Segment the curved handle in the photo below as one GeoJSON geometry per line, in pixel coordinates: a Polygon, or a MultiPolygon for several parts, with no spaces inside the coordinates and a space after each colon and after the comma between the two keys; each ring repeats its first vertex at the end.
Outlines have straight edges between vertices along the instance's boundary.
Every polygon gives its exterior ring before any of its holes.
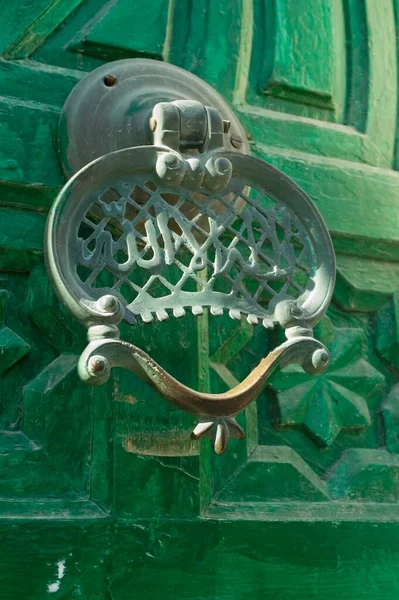
{"type": "Polygon", "coordinates": [[[282,367],[290,363],[300,363],[306,372],[313,375],[323,372],[328,367],[329,353],[322,343],[310,337],[297,337],[287,341],[264,358],[245,380],[229,391],[218,394],[203,393],[192,389],[179,382],[168,373],[147,354],[135,346],[117,339],[101,339],[91,341],[81,355],[78,368],[81,379],[91,385],[100,385],[108,381],[112,367],[121,367],[129,370],[151,385],[166,400],[191,414],[201,417],[202,421],[193,432],[195,438],[211,435],[215,438],[215,449],[221,453],[226,447],[229,434],[233,437],[243,437],[244,433],[232,417],[245,408],[261,391],[267,379],[278,366],[282,367]]]}

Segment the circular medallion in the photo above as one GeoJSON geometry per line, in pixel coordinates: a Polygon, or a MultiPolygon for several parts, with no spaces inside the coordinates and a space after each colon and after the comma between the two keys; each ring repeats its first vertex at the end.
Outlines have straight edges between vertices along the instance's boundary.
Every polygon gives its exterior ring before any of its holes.
{"type": "Polygon", "coordinates": [[[126,59],[105,64],[89,73],[74,87],[65,104],[60,118],[59,129],[59,145],[61,161],[64,172],[68,178],[90,162],[113,151],[135,146],[152,145],[153,137],[149,123],[154,105],[161,102],[189,99],[198,101],[205,105],[218,109],[223,119],[230,122],[230,126],[224,137],[226,150],[249,154],[249,148],[245,132],[232,110],[219,93],[201,79],[189,72],[173,65],[148,59],[126,59]]]}

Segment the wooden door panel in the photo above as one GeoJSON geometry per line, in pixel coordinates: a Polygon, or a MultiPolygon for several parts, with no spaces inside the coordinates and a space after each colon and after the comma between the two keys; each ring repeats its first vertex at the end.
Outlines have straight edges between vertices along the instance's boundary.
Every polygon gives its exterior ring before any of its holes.
{"type": "MultiPolygon", "coordinates": [[[[247,431],[246,445],[232,440],[232,452],[219,459],[204,450],[208,466],[202,481],[206,514],[214,517],[227,515],[238,519],[253,518],[254,513],[288,516],[298,514],[299,506],[322,519],[330,520],[334,512],[345,519],[359,511],[362,519],[375,519],[379,502],[384,502],[386,511],[395,519],[399,494],[397,469],[399,464],[394,448],[388,442],[394,434],[396,419],[392,413],[395,395],[388,395],[391,386],[395,385],[396,378],[387,362],[389,349],[383,357],[375,328],[376,313],[344,312],[332,306],[328,315],[316,329],[316,334],[331,350],[331,363],[327,373],[313,380],[296,367],[287,368],[272,378],[271,384],[259,398],[256,406],[249,407],[241,423],[247,431]],[[387,401],[390,408],[380,411],[387,401]]],[[[246,324],[232,326],[227,320],[221,319],[209,329],[210,360],[204,359],[208,367],[208,380],[203,387],[224,390],[245,375],[245,370],[255,365],[261,350],[272,342],[265,331],[253,329],[246,324]]],[[[376,319],[390,318],[393,310],[383,300],[376,319]]],[[[386,341],[387,347],[394,342],[390,337],[386,341]]]]}
{"type": "Polygon", "coordinates": [[[308,3],[284,1],[276,3],[266,0],[253,3],[253,40],[247,90],[243,100],[248,104],[249,112],[258,116],[258,123],[268,140],[267,144],[306,151],[310,153],[368,163],[376,166],[391,167],[395,145],[397,84],[396,79],[396,54],[394,6],[388,1],[382,11],[374,1],[358,2],[354,1],[314,3],[311,9],[308,3]],[[267,111],[280,112],[279,125],[290,139],[268,128],[269,119],[278,118],[267,111]],[[306,138],[289,129],[301,127],[303,131],[308,130],[306,138]],[[332,145],[323,148],[323,138],[332,145]],[[337,145],[334,152],[333,139],[337,145]]]}
{"type": "Polygon", "coordinates": [[[139,591],[141,599],[150,600],[161,593],[163,598],[175,598],[177,594],[184,600],[199,598],[228,600],[276,597],[282,600],[319,600],[321,594],[327,600],[335,600],[340,593],[353,600],[395,598],[399,588],[395,573],[398,559],[398,523],[380,523],[378,530],[380,535],[376,537],[375,528],[368,523],[343,522],[339,523],[247,521],[244,526],[238,522],[198,521],[156,522],[107,524],[99,521],[89,523],[75,520],[66,527],[62,522],[2,523],[1,565],[0,582],[4,599],[28,597],[32,600],[61,597],[90,600],[129,600],[139,591]],[[21,577],[21,565],[25,567],[21,577]]]}
{"type": "MultiPolygon", "coordinates": [[[[392,138],[392,117],[396,94],[393,79],[386,90],[373,83],[380,64],[396,66],[392,53],[393,5],[383,15],[375,15],[374,3],[345,2],[342,10],[332,1],[306,12],[288,0],[277,5],[264,1],[233,3],[231,11],[223,11],[213,2],[187,3],[182,11],[162,0],[142,16],[152,26],[132,37],[130,24],[139,8],[134,3],[119,1],[106,6],[94,1],[78,3],[70,10],[62,3],[38,7],[32,22],[27,25],[21,16],[22,31],[14,30],[14,37],[5,49],[1,73],[7,94],[1,100],[8,111],[3,127],[10,143],[4,148],[2,189],[4,205],[47,210],[63,181],[58,162],[54,137],[59,111],[68,93],[84,72],[111,58],[145,55],[155,58],[175,58],[177,62],[209,80],[234,103],[253,137],[253,152],[272,161],[289,174],[311,194],[327,219],[338,250],[343,253],[337,300],[341,308],[371,310],[363,298],[360,307],[356,304],[368,289],[367,268],[354,280],[346,275],[354,268],[346,254],[360,255],[361,265],[366,255],[396,257],[396,224],[390,219],[364,220],[364,199],[370,189],[377,198],[374,210],[382,214],[393,198],[387,191],[398,177],[394,171],[373,166],[382,162],[361,154],[369,143],[393,163],[393,146],[381,146],[373,131],[380,136],[383,144],[387,143],[387,127],[392,138]],[[367,94],[360,104],[350,87],[360,71],[367,77],[367,94]],[[227,43],[235,44],[236,52],[226,61],[227,43]],[[319,31],[311,45],[307,44],[307,31],[319,31]],[[360,57],[359,46],[366,49],[367,59],[360,57]],[[360,116],[367,111],[363,132],[360,116]],[[208,56],[217,49],[215,60],[211,62],[208,56]],[[184,17],[185,35],[181,32],[184,17]]],[[[168,408],[154,409],[150,391],[142,390],[149,407],[143,410],[146,433],[134,426],[140,412],[138,407],[123,407],[117,422],[123,424],[119,435],[125,453],[155,452],[190,457],[197,455],[196,445],[183,440],[192,423],[168,408]],[[178,433],[170,437],[166,429],[176,419],[178,433]]],[[[225,341],[199,368],[201,386],[214,385],[204,374],[210,361],[213,371],[230,383],[237,378],[228,371],[225,353],[228,345],[225,341]]],[[[312,421],[311,427],[305,410],[303,417],[286,418],[292,426],[305,423],[313,435],[318,426],[326,430],[317,439],[335,438],[328,423],[330,413],[321,415],[321,424],[312,421]]],[[[128,404],[130,379],[121,375],[117,398],[128,404]]],[[[196,379],[196,336],[186,343],[193,349],[192,368],[186,378],[194,384],[196,379]]],[[[361,429],[369,426],[372,418],[363,405],[357,411],[361,429]]],[[[161,329],[144,334],[144,345],[165,336],[161,329]]],[[[201,322],[198,335],[202,346],[208,335],[206,326],[201,322]]],[[[382,284],[375,292],[388,300],[390,293],[382,284]]],[[[252,345],[254,333],[244,330],[236,335],[246,337],[252,345]]],[[[182,340],[186,331],[195,331],[187,323],[178,334],[182,340]]],[[[318,479],[307,471],[307,476],[320,488],[318,479]]],[[[254,447],[256,434],[252,432],[249,447],[254,447]]],[[[178,364],[181,359],[174,356],[170,364],[178,364]]],[[[21,212],[19,216],[26,220],[28,213],[21,212]]],[[[332,328],[337,317],[332,313],[332,328]]]]}
{"type": "MultiPolygon", "coordinates": [[[[128,600],[135,592],[141,597],[232,600],[247,598],[334,598],[344,592],[350,600],[392,598],[398,588],[395,566],[399,494],[398,394],[399,182],[397,171],[397,0],[384,0],[384,11],[376,0],[236,0],[226,3],[211,0],[111,0],[37,0],[18,6],[13,1],[0,9],[3,24],[0,45],[0,292],[0,513],[2,534],[0,581],[7,600],[24,596],[35,600],[53,592],[67,598],[128,600]],[[92,390],[78,381],[75,362],[85,342],[85,333],[56,301],[43,267],[43,241],[46,214],[64,180],[58,159],[56,138],[59,113],[71,89],[88,72],[107,61],[142,56],[171,62],[197,74],[217,89],[235,109],[246,130],[253,154],[279,167],[307,191],[326,219],[337,252],[338,276],[333,305],[315,333],[332,349],[332,365],[325,375],[312,381],[294,368],[279,374],[239,420],[248,435],[245,441],[232,441],[226,455],[216,458],[207,442],[199,444],[189,438],[194,419],[167,404],[134,376],[117,371],[109,385],[92,390]],[[20,556],[24,553],[28,578],[20,580],[20,556]]],[[[182,382],[203,390],[222,391],[240,381],[281,338],[260,327],[206,315],[124,329],[123,337],[142,347],[182,382]]]]}
{"type": "MultiPolygon", "coordinates": [[[[93,393],[78,381],[76,374],[78,355],[74,349],[82,338],[74,323],[60,308],[41,265],[28,272],[30,265],[21,261],[21,272],[2,270],[0,281],[1,312],[0,345],[2,355],[0,381],[1,404],[0,463],[1,476],[0,495],[0,514],[2,518],[36,514],[46,516],[61,514],[65,516],[100,515],[110,500],[97,490],[97,480],[101,490],[104,482],[96,479],[100,471],[107,473],[108,428],[110,424],[107,414],[112,406],[105,387],[98,396],[99,403],[93,401],[93,393]]],[[[12,247],[5,247],[7,261],[14,260],[13,266],[8,262],[8,269],[14,268],[20,254],[14,253],[12,247]]],[[[13,212],[13,236],[22,234],[16,225],[17,213],[13,212]]],[[[33,227],[38,221],[33,213],[33,227]]]]}
{"type": "Polygon", "coordinates": [[[253,103],[270,109],[327,121],[342,122],[344,114],[346,89],[346,50],[343,8],[341,3],[327,1],[322,3],[313,0],[309,3],[299,1],[286,0],[276,3],[271,1],[255,2],[253,6],[254,32],[254,52],[259,52],[252,59],[253,70],[252,79],[253,103]]]}

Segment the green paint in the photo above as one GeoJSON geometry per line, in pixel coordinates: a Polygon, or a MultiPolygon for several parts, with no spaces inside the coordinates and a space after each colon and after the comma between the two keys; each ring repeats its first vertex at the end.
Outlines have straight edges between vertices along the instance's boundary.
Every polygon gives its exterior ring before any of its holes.
{"type": "Polygon", "coordinates": [[[0,323],[3,323],[0,329],[0,374],[5,372],[18,361],[26,355],[30,350],[30,346],[19,336],[10,329],[4,325],[8,300],[8,295],[6,290],[0,290],[0,323]]]}
{"type": "Polygon", "coordinates": [[[42,260],[43,250],[43,241],[45,222],[45,215],[33,212],[14,210],[7,208],[0,208],[0,268],[5,271],[28,271],[36,264],[42,260]]]}
{"type": "Polygon", "coordinates": [[[382,407],[382,412],[385,434],[385,443],[388,451],[394,454],[399,454],[399,410],[398,393],[399,389],[398,386],[393,386],[382,407]]]}
{"type": "Polygon", "coordinates": [[[26,30],[21,33],[4,51],[4,58],[9,60],[25,58],[31,55],[36,49],[42,45],[45,41],[53,32],[83,0],[56,0],[53,2],[49,2],[44,11],[38,16],[37,20],[33,21],[26,30]]]}
{"type": "Polygon", "coordinates": [[[398,502],[399,498],[399,457],[384,450],[352,449],[346,451],[332,471],[329,480],[329,486],[331,495],[334,499],[344,497],[354,500],[362,500],[366,494],[369,501],[385,503],[398,502]]]}
{"type": "Polygon", "coordinates": [[[377,313],[376,320],[376,346],[379,353],[387,362],[397,369],[399,368],[399,359],[398,355],[399,345],[398,331],[399,315],[399,298],[396,292],[385,305],[383,305],[377,313]]]}
{"type": "MultiPolygon", "coordinates": [[[[264,94],[296,102],[300,104],[311,104],[330,110],[334,110],[333,97],[334,62],[344,48],[337,48],[335,53],[330,52],[330,48],[337,38],[331,27],[332,21],[332,4],[331,0],[321,3],[316,0],[285,0],[275,5],[275,32],[276,40],[271,64],[266,67],[263,75],[266,79],[260,83],[264,94]],[[322,23],[331,25],[328,29],[316,26],[322,23]],[[309,38],[309,30],[313,30],[313,35],[309,38]]],[[[265,3],[265,17],[268,18],[271,8],[270,3],[265,3]]]]}
{"type": "MultiPolygon", "coordinates": [[[[0,154],[0,587],[2,600],[57,598],[100,600],[179,598],[186,600],[334,600],[344,593],[349,600],[388,600],[398,597],[399,450],[398,433],[398,332],[399,190],[397,169],[397,56],[396,49],[398,1],[387,1],[383,11],[376,0],[308,2],[259,0],[126,2],[39,0],[17,4],[16,0],[1,5],[0,128],[3,142],[0,154]],[[252,152],[280,167],[310,194],[328,222],[338,254],[338,282],[329,320],[319,331],[333,351],[331,370],[302,395],[306,382],[298,372],[280,374],[238,421],[248,434],[245,442],[232,442],[227,456],[215,457],[208,446],[187,440],[193,419],[168,405],[136,377],[120,372],[107,387],[92,390],[79,383],[75,369],[76,357],[83,348],[85,332],[60,307],[45,276],[42,254],[45,216],[63,182],[57,155],[56,129],[59,112],[70,90],[85,73],[107,60],[140,55],[160,58],[189,69],[215,86],[234,107],[252,139],[252,152]]],[[[275,344],[278,335],[228,319],[205,316],[125,329],[122,336],[138,345],[187,385],[220,392],[243,378],[275,344]]]]}
{"type": "Polygon", "coordinates": [[[386,302],[389,297],[399,289],[399,264],[390,262],[390,263],[379,260],[373,260],[365,261],[362,257],[347,255],[340,255],[338,261],[338,272],[334,295],[337,303],[345,310],[361,310],[367,312],[373,312],[386,302]]]}
{"type": "Polygon", "coordinates": [[[93,20],[90,25],[78,34],[68,49],[74,52],[83,52],[91,56],[98,57],[105,61],[110,61],[122,58],[145,57],[158,59],[162,56],[168,12],[169,0],[157,0],[150,3],[143,3],[136,0],[119,0],[118,2],[103,8],[93,20]],[[121,23],[133,23],[139,14],[140,21],[147,26],[136,28],[133,36],[130,27],[121,27],[121,23]],[[148,32],[152,32],[149,38],[148,32]]]}
{"type": "Polygon", "coordinates": [[[329,347],[331,354],[329,369],[321,376],[312,379],[301,370],[292,365],[281,371],[272,381],[272,386],[276,390],[280,426],[291,426],[302,425],[305,431],[323,446],[330,446],[342,428],[362,429],[371,425],[371,418],[366,400],[384,380],[383,375],[362,357],[362,330],[354,328],[334,328],[330,320],[326,318],[316,328],[316,337],[329,347]]]}

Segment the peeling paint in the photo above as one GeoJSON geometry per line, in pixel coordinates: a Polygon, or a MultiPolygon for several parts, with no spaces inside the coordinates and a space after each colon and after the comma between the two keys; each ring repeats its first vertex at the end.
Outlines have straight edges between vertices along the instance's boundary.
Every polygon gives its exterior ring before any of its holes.
{"type": "Polygon", "coordinates": [[[66,568],[65,567],[65,560],[61,560],[56,563],[57,569],[57,576],[58,580],[55,582],[48,584],[47,589],[49,593],[54,593],[58,591],[60,587],[60,583],[62,578],[64,577],[66,568]]]}

